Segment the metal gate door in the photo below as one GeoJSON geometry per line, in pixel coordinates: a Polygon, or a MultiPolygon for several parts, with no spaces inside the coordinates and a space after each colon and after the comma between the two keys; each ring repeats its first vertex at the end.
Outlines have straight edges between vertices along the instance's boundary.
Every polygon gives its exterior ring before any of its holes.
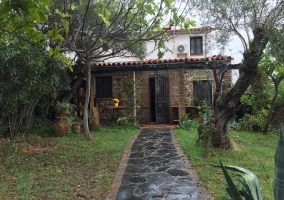
{"type": "Polygon", "coordinates": [[[162,76],[159,76],[155,77],[155,93],[156,111],[156,123],[159,124],[169,124],[170,120],[169,97],[169,82],[168,78],[162,76]]]}

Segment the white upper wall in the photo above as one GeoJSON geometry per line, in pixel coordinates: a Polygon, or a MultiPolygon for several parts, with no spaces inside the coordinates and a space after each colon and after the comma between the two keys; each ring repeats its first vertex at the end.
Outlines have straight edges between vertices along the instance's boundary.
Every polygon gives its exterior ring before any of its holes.
{"type": "MultiPolygon", "coordinates": [[[[187,33],[182,33],[179,31],[176,32],[176,35],[173,30],[171,35],[170,40],[165,42],[165,46],[171,51],[166,52],[162,58],[163,59],[168,59],[183,58],[187,57],[188,58],[195,58],[206,57],[211,56],[210,51],[210,42],[211,37],[210,33],[204,34],[198,33],[193,31],[191,34],[187,33]],[[190,52],[190,38],[193,37],[202,37],[202,54],[195,55],[191,55],[190,52]],[[177,48],[179,45],[183,45],[185,49],[185,53],[178,53],[177,48]]],[[[155,42],[153,41],[147,41],[146,44],[147,53],[145,59],[157,59],[158,57],[158,52],[157,47],[155,50],[155,42]]],[[[131,57],[127,57],[121,56],[123,57],[116,57],[110,58],[104,61],[111,62],[135,61],[139,60],[139,58],[131,57]]]]}
{"type": "MultiPolygon", "coordinates": [[[[173,52],[167,51],[162,58],[163,59],[168,59],[183,58],[187,57],[188,58],[192,57],[194,58],[207,57],[208,51],[209,50],[208,45],[209,39],[209,35],[203,34],[178,34],[168,41],[165,42],[166,47],[173,52]],[[191,55],[190,52],[190,38],[193,37],[202,37],[202,54],[195,55],[191,55]],[[177,49],[179,45],[183,45],[185,49],[184,53],[178,53],[177,49]]],[[[155,48],[155,43],[154,41],[150,41],[146,43],[147,49],[147,54],[146,59],[153,59],[158,58],[158,50],[153,48],[155,48]]]]}

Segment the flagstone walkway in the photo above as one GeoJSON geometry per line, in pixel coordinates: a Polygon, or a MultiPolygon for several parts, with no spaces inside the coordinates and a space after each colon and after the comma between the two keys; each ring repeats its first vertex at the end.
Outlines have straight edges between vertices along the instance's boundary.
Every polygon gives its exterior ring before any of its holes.
{"type": "Polygon", "coordinates": [[[133,139],[132,143],[126,151],[119,170],[112,186],[112,188],[106,200],[208,200],[212,199],[207,190],[206,190],[194,171],[189,162],[177,144],[169,128],[145,128],[140,130],[139,134],[133,139]]]}

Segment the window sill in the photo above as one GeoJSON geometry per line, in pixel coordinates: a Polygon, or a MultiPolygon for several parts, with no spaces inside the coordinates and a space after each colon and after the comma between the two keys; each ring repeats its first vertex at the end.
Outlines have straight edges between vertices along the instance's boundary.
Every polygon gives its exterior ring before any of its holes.
{"type": "Polygon", "coordinates": [[[190,54],[190,56],[205,56],[202,54],[190,54]]]}
{"type": "Polygon", "coordinates": [[[112,100],[114,98],[96,98],[94,99],[103,100],[112,100]]]}

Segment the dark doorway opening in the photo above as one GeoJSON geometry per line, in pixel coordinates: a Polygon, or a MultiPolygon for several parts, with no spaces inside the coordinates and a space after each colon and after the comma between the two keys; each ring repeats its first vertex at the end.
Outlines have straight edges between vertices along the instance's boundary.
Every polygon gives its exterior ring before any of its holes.
{"type": "Polygon", "coordinates": [[[149,87],[150,99],[150,106],[151,122],[156,122],[156,124],[168,124],[170,121],[169,97],[169,81],[167,77],[159,76],[155,76],[157,77],[151,78],[149,79],[149,83],[150,89],[149,87]]]}

